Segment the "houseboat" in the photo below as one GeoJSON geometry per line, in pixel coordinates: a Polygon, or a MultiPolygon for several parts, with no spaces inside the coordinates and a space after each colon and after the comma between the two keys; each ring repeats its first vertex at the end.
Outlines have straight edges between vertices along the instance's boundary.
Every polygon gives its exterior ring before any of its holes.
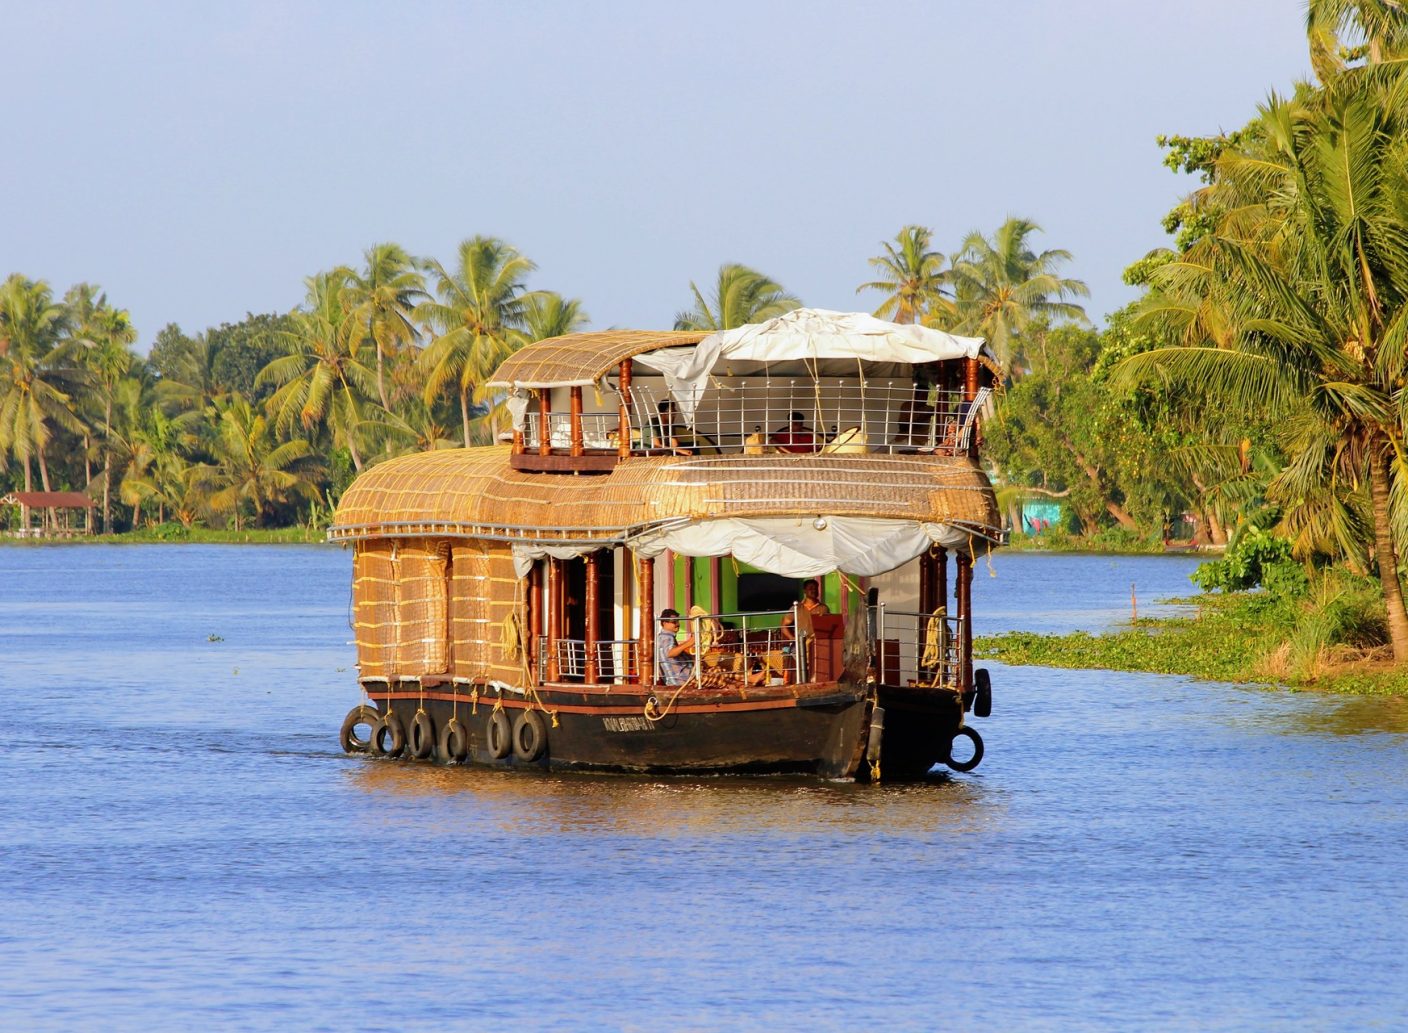
{"type": "Polygon", "coordinates": [[[809,773],[828,778],[913,779],[941,764],[966,772],[982,760],[983,741],[967,718],[991,713],[990,679],[971,662],[973,564],[1003,540],[996,499],[978,460],[981,421],[998,372],[980,341],[858,314],[799,309],[763,323],[717,333],[619,330],[575,334],[528,345],[501,364],[491,384],[505,399],[512,427],[496,445],[421,453],[386,461],[363,472],[341,498],[329,537],[354,549],[352,619],[363,700],[344,720],[340,741],[348,752],[516,767],[662,773],[809,773]]]}

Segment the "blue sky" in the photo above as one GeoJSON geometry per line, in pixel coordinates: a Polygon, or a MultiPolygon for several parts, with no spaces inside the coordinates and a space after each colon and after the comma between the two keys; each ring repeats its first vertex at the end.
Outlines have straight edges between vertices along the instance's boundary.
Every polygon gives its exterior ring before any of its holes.
{"type": "Polygon", "coordinates": [[[449,262],[459,240],[478,232],[506,237],[540,265],[532,284],[582,298],[595,326],[666,327],[724,261],[744,261],[776,278],[811,306],[873,308],[878,298],[854,294],[881,242],[912,221],[931,226],[946,254],[972,229],[991,231],[1008,213],[1032,217],[1047,230],[1038,243],[1074,252],[1068,274],[1088,281],[1097,319],[1133,296],[1120,280],[1122,267],[1164,241],[1158,219],[1190,184],[1161,167],[1158,133],[1202,134],[1242,125],[1271,88],[1283,90],[1308,71],[1299,0],[1106,0],[902,3],[381,3],[79,4],[0,1],[12,113],[0,152],[0,270],[48,280],[58,293],[79,279],[98,283],[135,318],[143,346],[170,320],[191,332],[253,312],[287,310],[301,301],[304,276],[339,263],[357,263],[366,246],[385,239],[449,262]]]}

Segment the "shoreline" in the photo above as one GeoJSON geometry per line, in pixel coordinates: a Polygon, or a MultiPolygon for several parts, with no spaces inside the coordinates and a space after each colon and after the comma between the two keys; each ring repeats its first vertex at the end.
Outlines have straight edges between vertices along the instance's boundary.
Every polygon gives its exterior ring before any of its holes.
{"type": "Polygon", "coordinates": [[[55,547],[85,545],[171,545],[196,544],[273,545],[331,545],[323,529],[313,530],[303,527],[233,530],[198,528],[184,528],[162,525],[156,528],[110,534],[81,535],[61,538],[13,537],[0,533],[0,547],[55,547]]]}
{"type": "Polygon", "coordinates": [[[1234,593],[1161,601],[1198,607],[1194,614],[1144,618],[1099,634],[1082,631],[1059,635],[1014,631],[974,639],[974,661],[991,660],[1009,665],[1166,674],[1286,691],[1353,696],[1408,697],[1408,667],[1396,667],[1373,649],[1345,652],[1309,666],[1309,674],[1296,672],[1288,658],[1288,631],[1275,617],[1264,594],[1234,593]]]}

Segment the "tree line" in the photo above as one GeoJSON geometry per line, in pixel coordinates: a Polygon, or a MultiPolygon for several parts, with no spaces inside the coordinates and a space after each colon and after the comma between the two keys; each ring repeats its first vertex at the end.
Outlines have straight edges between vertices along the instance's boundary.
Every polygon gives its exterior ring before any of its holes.
{"type": "MultiPolygon", "coordinates": [[[[92,284],[77,284],[57,298],[48,283],[13,273],[0,288],[0,489],[80,490],[95,500],[100,528],[111,532],[170,521],[190,526],[268,527],[322,522],[356,472],[398,454],[491,442],[504,421],[501,402],[484,384],[504,358],[527,343],[584,329],[589,320],[581,300],[530,285],[535,263],[500,238],[477,236],[462,242],[451,264],[413,256],[394,242],[372,246],[357,266],[340,266],[306,279],[306,299],[289,313],[255,315],[190,336],[173,323],[161,328],[145,358],[132,348],[138,336],[129,315],[92,284]]],[[[1011,218],[990,237],[973,232],[949,258],[932,249],[930,229],[906,226],[872,263],[876,278],[856,288],[883,294],[877,315],[988,337],[1004,360],[1016,356],[1030,329],[1054,318],[1085,318],[1071,299],[1087,293],[1083,283],[1056,275],[1066,251],[1032,252],[1033,222],[1011,218]]],[[[728,329],[795,309],[802,301],[768,276],[742,264],[728,263],[707,291],[690,282],[693,307],[677,314],[676,328],[728,329]]]]}

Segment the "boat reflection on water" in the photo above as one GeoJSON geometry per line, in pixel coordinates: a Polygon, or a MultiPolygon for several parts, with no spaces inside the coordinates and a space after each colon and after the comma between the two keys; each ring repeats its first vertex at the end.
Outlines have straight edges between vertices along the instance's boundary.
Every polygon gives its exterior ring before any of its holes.
{"type": "Polygon", "coordinates": [[[346,775],[350,784],[371,796],[391,801],[404,812],[408,797],[425,801],[432,824],[486,822],[505,830],[525,833],[565,831],[663,835],[771,833],[883,834],[990,829],[1001,820],[1001,809],[981,785],[936,772],[925,781],[876,787],[787,776],[646,778],[616,775],[527,773],[478,768],[450,768],[437,765],[377,762],[348,764],[346,775]]]}

